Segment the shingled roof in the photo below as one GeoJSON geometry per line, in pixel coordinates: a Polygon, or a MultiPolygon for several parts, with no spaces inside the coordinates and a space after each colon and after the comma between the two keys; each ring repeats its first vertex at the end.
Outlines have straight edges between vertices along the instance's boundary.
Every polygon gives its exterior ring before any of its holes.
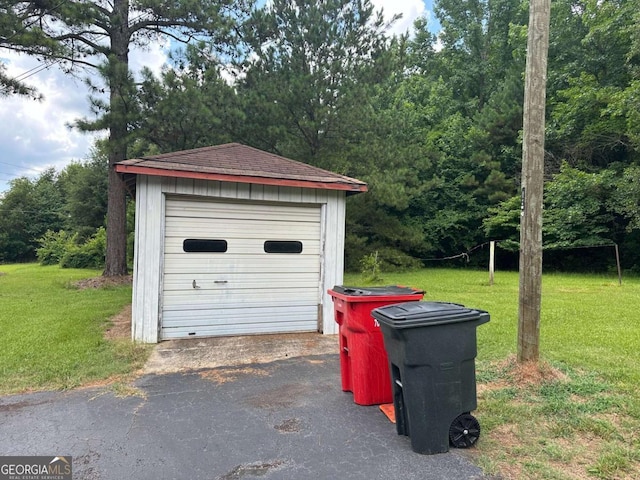
{"type": "Polygon", "coordinates": [[[139,174],[258,184],[339,190],[355,193],[367,191],[367,186],[364,182],[247,146],[235,143],[221,145],[150,156],[122,161],[116,164],[116,171],[123,174],[139,174]]]}

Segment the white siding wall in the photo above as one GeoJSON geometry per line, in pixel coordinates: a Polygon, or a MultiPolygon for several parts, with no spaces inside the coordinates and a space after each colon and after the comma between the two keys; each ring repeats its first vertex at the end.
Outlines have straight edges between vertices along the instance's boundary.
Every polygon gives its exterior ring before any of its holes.
{"type": "Polygon", "coordinates": [[[138,175],[137,183],[132,325],[133,340],[157,344],[159,337],[162,285],[165,194],[179,194],[206,197],[260,201],[315,204],[321,205],[322,229],[321,279],[318,297],[321,301],[322,329],[324,334],[335,334],[338,330],[334,320],[332,299],[325,291],[343,282],[343,262],[345,223],[345,191],[299,188],[163,177],[138,175]]]}
{"type": "Polygon", "coordinates": [[[160,182],[153,177],[139,175],[137,181],[134,260],[134,271],[132,313],[132,336],[134,340],[149,343],[158,343],[158,320],[160,309],[160,297],[162,274],[163,242],[164,218],[164,205],[160,182]]]}
{"type": "Polygon", "coordinates": [[[325,246],[324,250],[323,269],[324,274],[321,284],[323,326],[325,334],[338,334],[338,327],[334,318],[334,310],[332,298],[326,290],[343,283],[346,201],[346,193],[335,191],[327,191],[332,199],[323,204],[323,225],[325,229],[323,233],[325,246]]]}

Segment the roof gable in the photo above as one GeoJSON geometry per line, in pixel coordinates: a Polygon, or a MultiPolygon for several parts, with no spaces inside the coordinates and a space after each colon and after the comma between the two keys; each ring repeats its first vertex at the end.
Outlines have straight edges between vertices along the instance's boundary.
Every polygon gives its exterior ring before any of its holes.
{"type": "Polygon", "coordinates": [[[121,161],[116,164],[116,171],[125,174],[138,174],[260,184],[339,190],[356,193],[367,191],[367,185],[362,181],[341,175],[254,148],[236,143],[199,148],[121,161]]]}

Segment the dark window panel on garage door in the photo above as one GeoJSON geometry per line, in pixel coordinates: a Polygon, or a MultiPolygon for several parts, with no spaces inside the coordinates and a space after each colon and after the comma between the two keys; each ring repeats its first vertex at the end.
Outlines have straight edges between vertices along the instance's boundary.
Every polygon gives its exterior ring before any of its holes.
{"type": "Polygon", "coordinates": [[[200,253],[204,252],[219,253],[223,253],[227,251],[227,240],[207,239],[185,239],[183,242],[183,251],[189,253],[200,253]]]}
{"type": "Polygon", "coordinates": [[[302,252],[303,248],[302,242],[298,241],[279,241],[272,240],[264,242],[264,251],[267,253],[277,253],[298,254],[302,252]]]}

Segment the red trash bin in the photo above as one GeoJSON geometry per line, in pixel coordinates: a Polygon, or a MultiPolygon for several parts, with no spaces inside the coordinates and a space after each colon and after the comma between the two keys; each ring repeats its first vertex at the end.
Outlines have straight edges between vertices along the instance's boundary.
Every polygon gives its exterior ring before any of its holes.
{"type": "Polygon", "coordinates": [[[423,300],[424,291],[401,286],[370,287],[366,288],[357,287],[335,286],[328,291],[334,303],[335,320],[339,327],[340,365],[341,369],[342,390],[353,392],[354,402],[360,405],[373,405],[393,402],[393,397],[387,356],[379,324],[371,315],[371,311],[376,308],[396,303],[423,300]]]}

